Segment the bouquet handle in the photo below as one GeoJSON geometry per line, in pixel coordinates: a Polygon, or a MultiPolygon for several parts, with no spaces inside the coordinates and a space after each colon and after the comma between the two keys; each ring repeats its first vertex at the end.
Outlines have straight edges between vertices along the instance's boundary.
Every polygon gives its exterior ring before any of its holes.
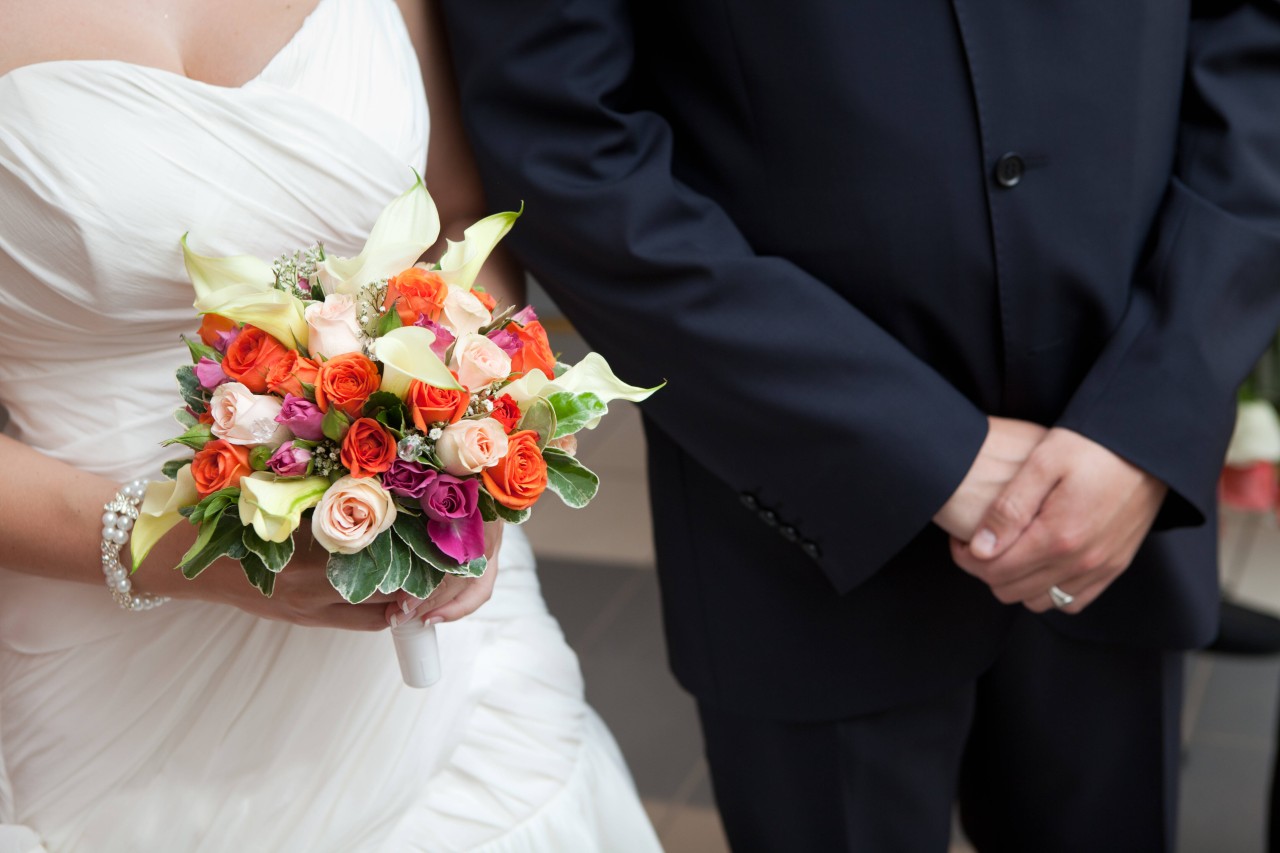
{"type": "Polygon", "coordinates": [[[407,686],[415,688],[425,688],[434,684],[441,676],[441,670],[435,624],[424,625],[419,619],[413,619],[391,629],[399,664],[404,682],[407,686]]]}

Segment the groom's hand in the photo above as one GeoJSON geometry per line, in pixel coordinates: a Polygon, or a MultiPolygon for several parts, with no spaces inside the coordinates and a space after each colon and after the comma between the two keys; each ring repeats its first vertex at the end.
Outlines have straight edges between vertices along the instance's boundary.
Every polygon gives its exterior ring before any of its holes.
{"type": "Polygon", "coordinates": [[[1054,585],[1075,598],[1063,609],[1074,614],[1088,605],[1127,568],[1150,529],[1167,491],[1166,485],[1090,439],[1064,428],[1051,429],[1016,474],[986,511],[969,544],[953,538],[952,551],[957,565],[986,582],[1000,602],[1021,603],[1037,613],[1054,607],[1047,590],[1054,585]]]}
{"type": "Polygon", "coordinates": [[[971,539],[988,509],[1014,477],[1047,433],[1045,428],[1032,422],[988,416],[988,431],[987,436],[963,481],[946,503],[933,518],[935,523],[954,538],[964,541],[971,539]]]}

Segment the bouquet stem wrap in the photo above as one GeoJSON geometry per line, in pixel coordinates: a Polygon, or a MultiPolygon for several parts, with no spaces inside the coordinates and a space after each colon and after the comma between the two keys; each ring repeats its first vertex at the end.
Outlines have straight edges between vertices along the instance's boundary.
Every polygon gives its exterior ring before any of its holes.
{"type": "Polygon", "coordinates": [[[435,624],[422,624],[416,618],[391,629],[397,655],[403,679],[407,686],[417,688],[425,688],[434,684],[441,676],[441,672],[435,624]]]}

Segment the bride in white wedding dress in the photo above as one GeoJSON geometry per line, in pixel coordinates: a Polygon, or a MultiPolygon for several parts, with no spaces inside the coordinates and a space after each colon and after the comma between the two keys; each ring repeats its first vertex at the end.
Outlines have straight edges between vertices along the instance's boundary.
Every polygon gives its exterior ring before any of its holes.
{"type": "MultiPolygon", "coordinates": [[[[391,0],[218,0],[119,0],[111,2],[0,0],[0,400],[10,417],[0,442],[0,853],[80,851],[527,851],[557,853],[659,849],[611,736],[584,702],[577,661],[541,600],[528,546],[517,528],[508,528],[490,601],[468,616],[479,600],[455,598],[439,631],[444,678],[428,691],[404,687],[384,627],[388,596],[367,605],[344,605],[324,582],[318,558],[288,568],[268,601],[226,560],[191,583],[169,570],[192,537],[184,524],[157,547],[135,579],[135,591],[173,596],[169,604],[140,613],[121,611],[104,586],[98,563],[101,507],[124,480],[158,477],[177,393],[173,374],[196,322],[178,240],[189,229],[209,254],[274,255],[322,240],[338,255],[355,255],[383,204],[403,192],[426,161],[429,124],[422,80],[403,17],[391,0]]],[[[428,180],[447,225],[484,215],[447,86],[438,76],[447,65],[428,37],[424,53],[433,112],[428,180]]]]}

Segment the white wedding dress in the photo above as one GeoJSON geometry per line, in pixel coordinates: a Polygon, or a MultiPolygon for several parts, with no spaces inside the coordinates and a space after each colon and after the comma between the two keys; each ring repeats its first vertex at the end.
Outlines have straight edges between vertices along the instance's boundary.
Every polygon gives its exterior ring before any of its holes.
{"type": "MultiPolygon", "coordinates": [[[[146,613],[122,612],[102,586],[60,582],[0,568],[0,853],[256,851],[527,851],[537,853],[658,850],[658,845],[612,738],[583,700],[578,663],[541,599],[527,541],[510,528],[493,599],[473,615],[439,629],[444,678],[428,691],[403,686],[389,635],[306,628],[258,619],[231,607],[178,601],[146,613]]],[[[256,79],[240,88],[221,88],[123,61],[69,60],[27,66],[0,77],[0,401],[11,415],[7,433],[50,456],[120,481],[159,474],[179,397],[172,372],[188,357],[179,337],[196,326],[178,240],[188,230],[208,254],[252,253],[266,258],[322,240],[340,255],[355,255],[382,206],[409,187],[425,163],[428,116],[414,53],[392,0],[322,0],[297,34],[256,79]]]]}

